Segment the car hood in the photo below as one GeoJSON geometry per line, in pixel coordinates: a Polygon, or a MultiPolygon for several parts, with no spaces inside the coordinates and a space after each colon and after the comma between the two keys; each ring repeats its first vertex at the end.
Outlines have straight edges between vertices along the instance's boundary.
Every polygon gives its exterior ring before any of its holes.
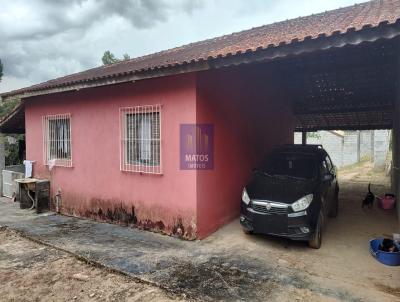
{"type": "Polygon", "coordinates": [[[313,193],[314,189],[316,186],[316,180],[306,180],[289,178],[277,177],[272,177],[264,175],[260,175],[256,174],[253,178],[251,182],[245,187],[250,198],[251,199],[255,199],[266,200],[290,204],[294,202],[304,196],[313,193]]]}

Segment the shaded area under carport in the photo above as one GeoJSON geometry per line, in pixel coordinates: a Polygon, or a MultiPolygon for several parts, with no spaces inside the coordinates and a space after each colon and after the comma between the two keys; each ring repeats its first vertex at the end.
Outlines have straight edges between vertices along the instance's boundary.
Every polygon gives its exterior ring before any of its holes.
{"type": "MultiPolygon", "coordinates": [[[[392,166],[391,189],[387,190],[400,196],[400,179],[399,175],[400,159],[400,106],[399,83],[400,70],[399,65],[399,54],[400,38],[378,39],[373,42],[365,42],[354,45],[345,45],[341,47],[330,48],[287,58],[267,64],[264,68],[273,68],[279,76],[282,89],[288,89],[292,103],[292,108],[295,118],[295,131],[303,131],[303,143],[305,143],[305,132],[323,130],[340,130],[393,129],[392,146],[393,153],[392,166]]],[[[400,217],[400,207],[398,207],[398,217],[400,217]]]]}

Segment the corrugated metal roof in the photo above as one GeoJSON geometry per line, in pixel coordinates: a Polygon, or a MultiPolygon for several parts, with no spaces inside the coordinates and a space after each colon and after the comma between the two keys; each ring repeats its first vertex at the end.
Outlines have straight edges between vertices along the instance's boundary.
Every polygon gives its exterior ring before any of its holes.
{"type": "Polygon", "coordinates": [[[400,0],[376,0],[368,2],[313,15],[275,23],[219,37],[198,42],[140,57],[114,64],[95,68],[49,81],[29,87],[2,94],[3,97],[66,86],[78,83],[83,83],[100,79],[122,76],[129,74],[144,72],[150,70],[168,68],[185,64],[192,64],[208,60],[233,56],[248,52],[253,52],[318,38],[375,27],[382,24],[394,24],[400,17],[400,0]]]}

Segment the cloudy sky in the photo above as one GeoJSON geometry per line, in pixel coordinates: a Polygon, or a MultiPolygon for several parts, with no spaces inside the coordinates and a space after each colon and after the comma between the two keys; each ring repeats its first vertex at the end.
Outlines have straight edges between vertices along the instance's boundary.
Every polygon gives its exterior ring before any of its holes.
{"type": "Polygon", "coordinates": [[[185,44],[261,25],[354,4],[363,0],[222,0],[12,0],[0,0],[0,57],[5,67],[4,76],[0,84],[0,92],[8,91],[100,65],[102,54],[108,49],[120,58],[125,52],[134,57],[185,44]]]}

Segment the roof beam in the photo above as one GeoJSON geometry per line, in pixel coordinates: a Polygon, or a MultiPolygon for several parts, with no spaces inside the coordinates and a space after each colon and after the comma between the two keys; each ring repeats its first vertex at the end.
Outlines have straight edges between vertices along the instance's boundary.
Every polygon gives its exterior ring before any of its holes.
{"type": "Polygon", "coordinates": [[[388,130],[392,129],[392,123],[388,124],[380,124],[375,126],[373,125],[367,125],[369,126],[363,125],[352,125],[332,126],[325,127],[325,126],[319,127],[321,126],[315,127],[307,127],[299,126],[295,127],[295,132],[304,132],[302,131],[310,132],[314,132],[324,130],[348,130],[352,131],[357,130],[388,130]]]}

